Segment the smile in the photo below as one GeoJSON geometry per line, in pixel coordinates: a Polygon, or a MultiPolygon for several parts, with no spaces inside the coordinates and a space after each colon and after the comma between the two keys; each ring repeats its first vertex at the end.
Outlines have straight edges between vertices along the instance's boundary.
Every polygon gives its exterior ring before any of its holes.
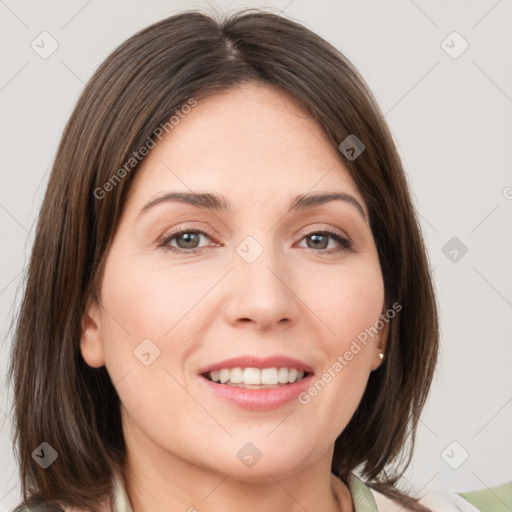
{"type": "Polygon", "coordinates": [[[212,399],[238,407],[255,411],[267,411],[279,408],[298,401],[298,396],[311,385],[314,373],[312,367],[299,359],[283,355],[277,355],[263,358],[255,355],[246,355],[221,361],[202,368],[198,372],[200,382],[212,399]]]}
{"type": "Polygon", "coordinates": [[[308,374],[302,370],[298,370],[294,368],[283,367],[279,368],[275,367],[262,369],[251,367],[246,368],[236,367],[231,369],[227,368],[206,373],[202,375],[209,380],[214,382],[247,389],[262,389],[280,387],[302,381],[301,380],[308,374]]]}

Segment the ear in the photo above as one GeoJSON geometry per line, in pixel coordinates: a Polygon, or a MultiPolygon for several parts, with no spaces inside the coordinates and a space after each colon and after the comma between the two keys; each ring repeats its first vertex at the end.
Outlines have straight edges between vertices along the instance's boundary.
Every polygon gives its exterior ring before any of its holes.
{"type": "Polygon", "coordinates": [[[390,319],[383,313],[380,318],[384,326],[380,330],[378,335],[372,345],[372,360],[371,369],[372,371],[378,368],[383,362],[386,356],[386,348],[388,339],[389,331],[389,325],[390,319]],[[379,354],[384,354],[384,359],[380,358],[379,354]]]}
{"type": "Polygon", "coordinates": [[[80,342],[81,353],[83,358],[88,365],[95,368],[101,367],[105,364],[105,360],[103,342],[100,319],[100,306],[96,301],[90,298],[87,305],[85,314],[82,320],[82,324],[80,342]]]}

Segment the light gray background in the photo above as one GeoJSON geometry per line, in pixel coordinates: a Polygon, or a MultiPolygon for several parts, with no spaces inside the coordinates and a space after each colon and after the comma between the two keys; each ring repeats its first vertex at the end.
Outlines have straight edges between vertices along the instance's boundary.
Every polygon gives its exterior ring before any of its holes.
{"type": "MultiPolygon", "coordinates": [[[[510,1],[430,1],[420,0],[332,1],[281,0],[268,3],[218,1],[213,4],[224,10],[242,6],[267,7],[300,21],[335,45],[355,64],[377,97],[397,142],[421,218],[441,309],[442,353],[433,390],[422,419],[414,459],[403,486],[411,481],[417,489],[468,490],[496,485],[512,479],[512,263],[511,215],[512,211],[512,79],[510,58],[512,47],[512,5],[510,1]],[[455,236],[469,249],[457,262],[443,246],[455,236]],[[456,30],[470,47],[457,58],[451,58],[462,49],[463,41],[449,34],[456,30]],[[455,470],[465,455],[470,456],[455,470]]],[[[10,398],[3,385],[10,343],[7,328],[20,300],[19,284],[32,246],[34,224],[63,127],[84,85],[101,61],[120,43],[141,28],[186,8],[210,8],[206,2],[164,1],[72,1],[0,0],[0,53],[1,162],[0,215],[1,239],[0,284],[1,332],[0,375],[3,379],[0,398],[0,510],[10,510],[19,500],[18,478],[10,438],[10,398]],[[30,46],[43,30],[49,32],[60,46],[48,59],[42,59],[30,46]]]]}

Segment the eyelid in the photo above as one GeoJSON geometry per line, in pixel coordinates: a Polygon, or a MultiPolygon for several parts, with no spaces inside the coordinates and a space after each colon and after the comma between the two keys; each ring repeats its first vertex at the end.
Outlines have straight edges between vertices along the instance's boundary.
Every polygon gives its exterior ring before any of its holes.
{"type": "MultiPolygon", "coordinates": [[[[158,238],[157,243],[157,247],[161,247],[165,245],[166,241],[176,236],[185,232],[196,232],[205,235],[213,241],[216,237],[210,233],[209,230],[205,229],[183,224],[178,227],[169,231],[164,232],[162,236],[158,238]]],[[[191,252],[195,249],[192,249],[187,252],[191,252]]],[[[201,250],[200,248],[195,250],[201,250]]]]}
{"type": "Polygon", "coordinates": [[[313,225],[299,232],[298,236],[302,237],[310,235],[316,233],[325,232],[337,235],[350,241],[351,241],[350,237],[343,231],[337,228],[323,226],[313,225]]]}
{"type": "Polygon", "coordinates": [[[346,252],[357,253],[358,249],[350,236],[336,228],[328,227],[314,227],[302,232],[299,235],[299,243],[306,238],[314,234],[323,234],[330,235],[330,238],[334,239],[341,247],[341,249],[334,249],[317,251],[313,249],[308,249],[312,251],[327,255],[346,252]]]}
{"type": "MultiPolygon", "coordinates": [[[[317,233],[324,232],[335,234],[348,240],[351,241],[350,237],[344,232],[335,228],[314,226],[300,231],[297,235],[302,238],[306,236],[317,233]]],[[[164,240],[175,235],[188,231],[199,232],[208,236],[211,238],[214,237],[208,230],[187,225],[181,225],[174,230],[166,232],[161,236],[159,240],[164,240]]]]}
{"type": "MultiPolygon", "coordinates": [[[[357,252],[355,245],[350,236],[337,228],[314,225],[300,231],[297,236],[299,240],[295,243],[299,243],[305,238],[314,234],[325,234],[332,235],[332,237],[342,248],[338,250],[321,250],[309,249],[315,252],[327,254],[346,251],[357,252]],[[340,240],[336,240],[337,236],[340,240]],[[346,244],[342,243],[346,240],[346,244]]],[[[157,248],[161,248],[183,254],[190,254],[201,251],[207,247],[203,247],[191,249],[181,249],[169,246],[169,240],[183,233],[189,232],[193,232],[204,235],[217,244],[215,236],[210,233],[209,230],[182,224],[178,227],[164,233],[157,241],[157,248]]]]}

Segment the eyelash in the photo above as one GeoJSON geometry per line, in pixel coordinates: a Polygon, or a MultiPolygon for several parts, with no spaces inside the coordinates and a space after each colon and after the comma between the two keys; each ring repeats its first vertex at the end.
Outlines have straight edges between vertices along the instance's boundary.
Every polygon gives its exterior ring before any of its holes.
{"type": "MultiPolygon", "coordinates": [[[[180,230],[163,236],[158,242],[158,247],[162,247],[166,251],[185,254],[191,254],[199,252],[205,248],[183,249],[176,248],[169,245],[170,241],[183,234],[188,233],[202,234],[209,238],[211,238],[207,233],[201,230],[184,228],[180,230]]],[[[328,235],[341,245],[341,249],[332,249],[328,250],[324,249],[318,250],[312,249],[308,249],[315,252],[319,252],[327,254],[330,254],[347,251],[355,252],[352,243],[347,239],[342,237],[335,231],[327,229],[317,231],[313,231],[304,235],[301,239],[301,241],[306,238],[315,234],[328,235]]]]}

